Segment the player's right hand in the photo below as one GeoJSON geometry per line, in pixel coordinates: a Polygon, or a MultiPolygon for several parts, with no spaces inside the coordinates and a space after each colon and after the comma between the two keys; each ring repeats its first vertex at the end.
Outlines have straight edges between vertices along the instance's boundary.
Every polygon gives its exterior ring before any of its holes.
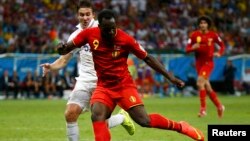
{"type": "Polygon", "coordinates": [[[173,80],[170,80],[172,83],[179,87],[184,87],[185,85],[185,83],[181,80],[175,77],[173,80]]]}
{"type": "Polygon", "coordinates": [[[43,71],[42,73],[42,77],[46,76],[50,71],[51,67],[50,63],[43,63],[45,64],[41,64],[40,67],[42,67],[43,71]]]}
{"type": "Polygon", "coordinates": [[[194,45],[193,43],[192,49],[195,50],[199,48],[200,46],[200,44],[199,43],[195,43],[194,45]]]}

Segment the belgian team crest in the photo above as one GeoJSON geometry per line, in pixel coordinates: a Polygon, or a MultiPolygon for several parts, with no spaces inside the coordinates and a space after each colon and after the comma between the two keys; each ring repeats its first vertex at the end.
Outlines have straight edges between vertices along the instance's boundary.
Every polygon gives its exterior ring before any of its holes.
{"type": "Polygon", "coordinates": [[[202,42],[201,41],[201,37],[199,36],[197,36],[196,41],[198,43],[202,42]]]}
{"type": "Polygon", "coordinates": [[[120,51],[121,47],[119,46],[114,45],[114,51],[112,53],[112,57],[115,58],[119,56],[120,55],[120,51]]]}

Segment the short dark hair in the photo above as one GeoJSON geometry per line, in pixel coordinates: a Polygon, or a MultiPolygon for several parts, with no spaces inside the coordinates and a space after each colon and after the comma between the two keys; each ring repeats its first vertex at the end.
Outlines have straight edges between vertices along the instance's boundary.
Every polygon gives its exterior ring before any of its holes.
{"type": "Polygon", "coordinates": [[[79,0],[79,2],[77,6],[77,11],[81,8],[91,8],[94,12],[94,7],[90,1],[91,0],[79,0]]]}
{"type": "Polygon", "coordinates": [[[200,16],[197,21],[198,26],[202,20],[205,20],[207,23],[209,28],[210,27],[212,26],[212,19],[208,16],[202,15],[204,16],[200,16]]]}
{"type": "Polygon", "coordinates": [[[98,15],[98,20],[99,24],[101,24],[103,19],[103,18],[108,19],[114,18],[116,20],[117,15],[116,14],[113,10],[107,9],[105,9],[101,11],[98,15]]]}

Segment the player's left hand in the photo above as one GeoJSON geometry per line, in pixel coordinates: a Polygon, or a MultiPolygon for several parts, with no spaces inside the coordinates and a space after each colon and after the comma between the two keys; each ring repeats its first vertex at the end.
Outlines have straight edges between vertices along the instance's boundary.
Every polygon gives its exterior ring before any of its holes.
{"type": "Polygon", "coordinates": [[[184,87],[185,85],[185,83],[181,80],[177,78],[173,78],[175,79],[171,80],[172,83],[179,87],[184,87]]]}
{"type": "Polygon", "coordinates": [[[213,54],[215,57],[220,57],[221,56],[220,53],[216,52],[213,54]]]}

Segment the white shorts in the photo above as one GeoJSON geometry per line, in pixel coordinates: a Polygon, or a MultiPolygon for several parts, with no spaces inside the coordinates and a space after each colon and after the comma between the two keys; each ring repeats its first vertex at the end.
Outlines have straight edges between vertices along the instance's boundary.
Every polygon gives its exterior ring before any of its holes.
{"type": "Polygon", "coordinates": [[[79,105],[82,109],[83,110],[82,112],[88,111],[90,106],[90,99],[93,92],[96,87],[96,82],[91,82],[87,83],[83,81],[79,81],[79,79],[76,83],[74,88],[72,92],[70,93],[69,98],[67,104],[73,104],[71,103],[79,105]]]}

